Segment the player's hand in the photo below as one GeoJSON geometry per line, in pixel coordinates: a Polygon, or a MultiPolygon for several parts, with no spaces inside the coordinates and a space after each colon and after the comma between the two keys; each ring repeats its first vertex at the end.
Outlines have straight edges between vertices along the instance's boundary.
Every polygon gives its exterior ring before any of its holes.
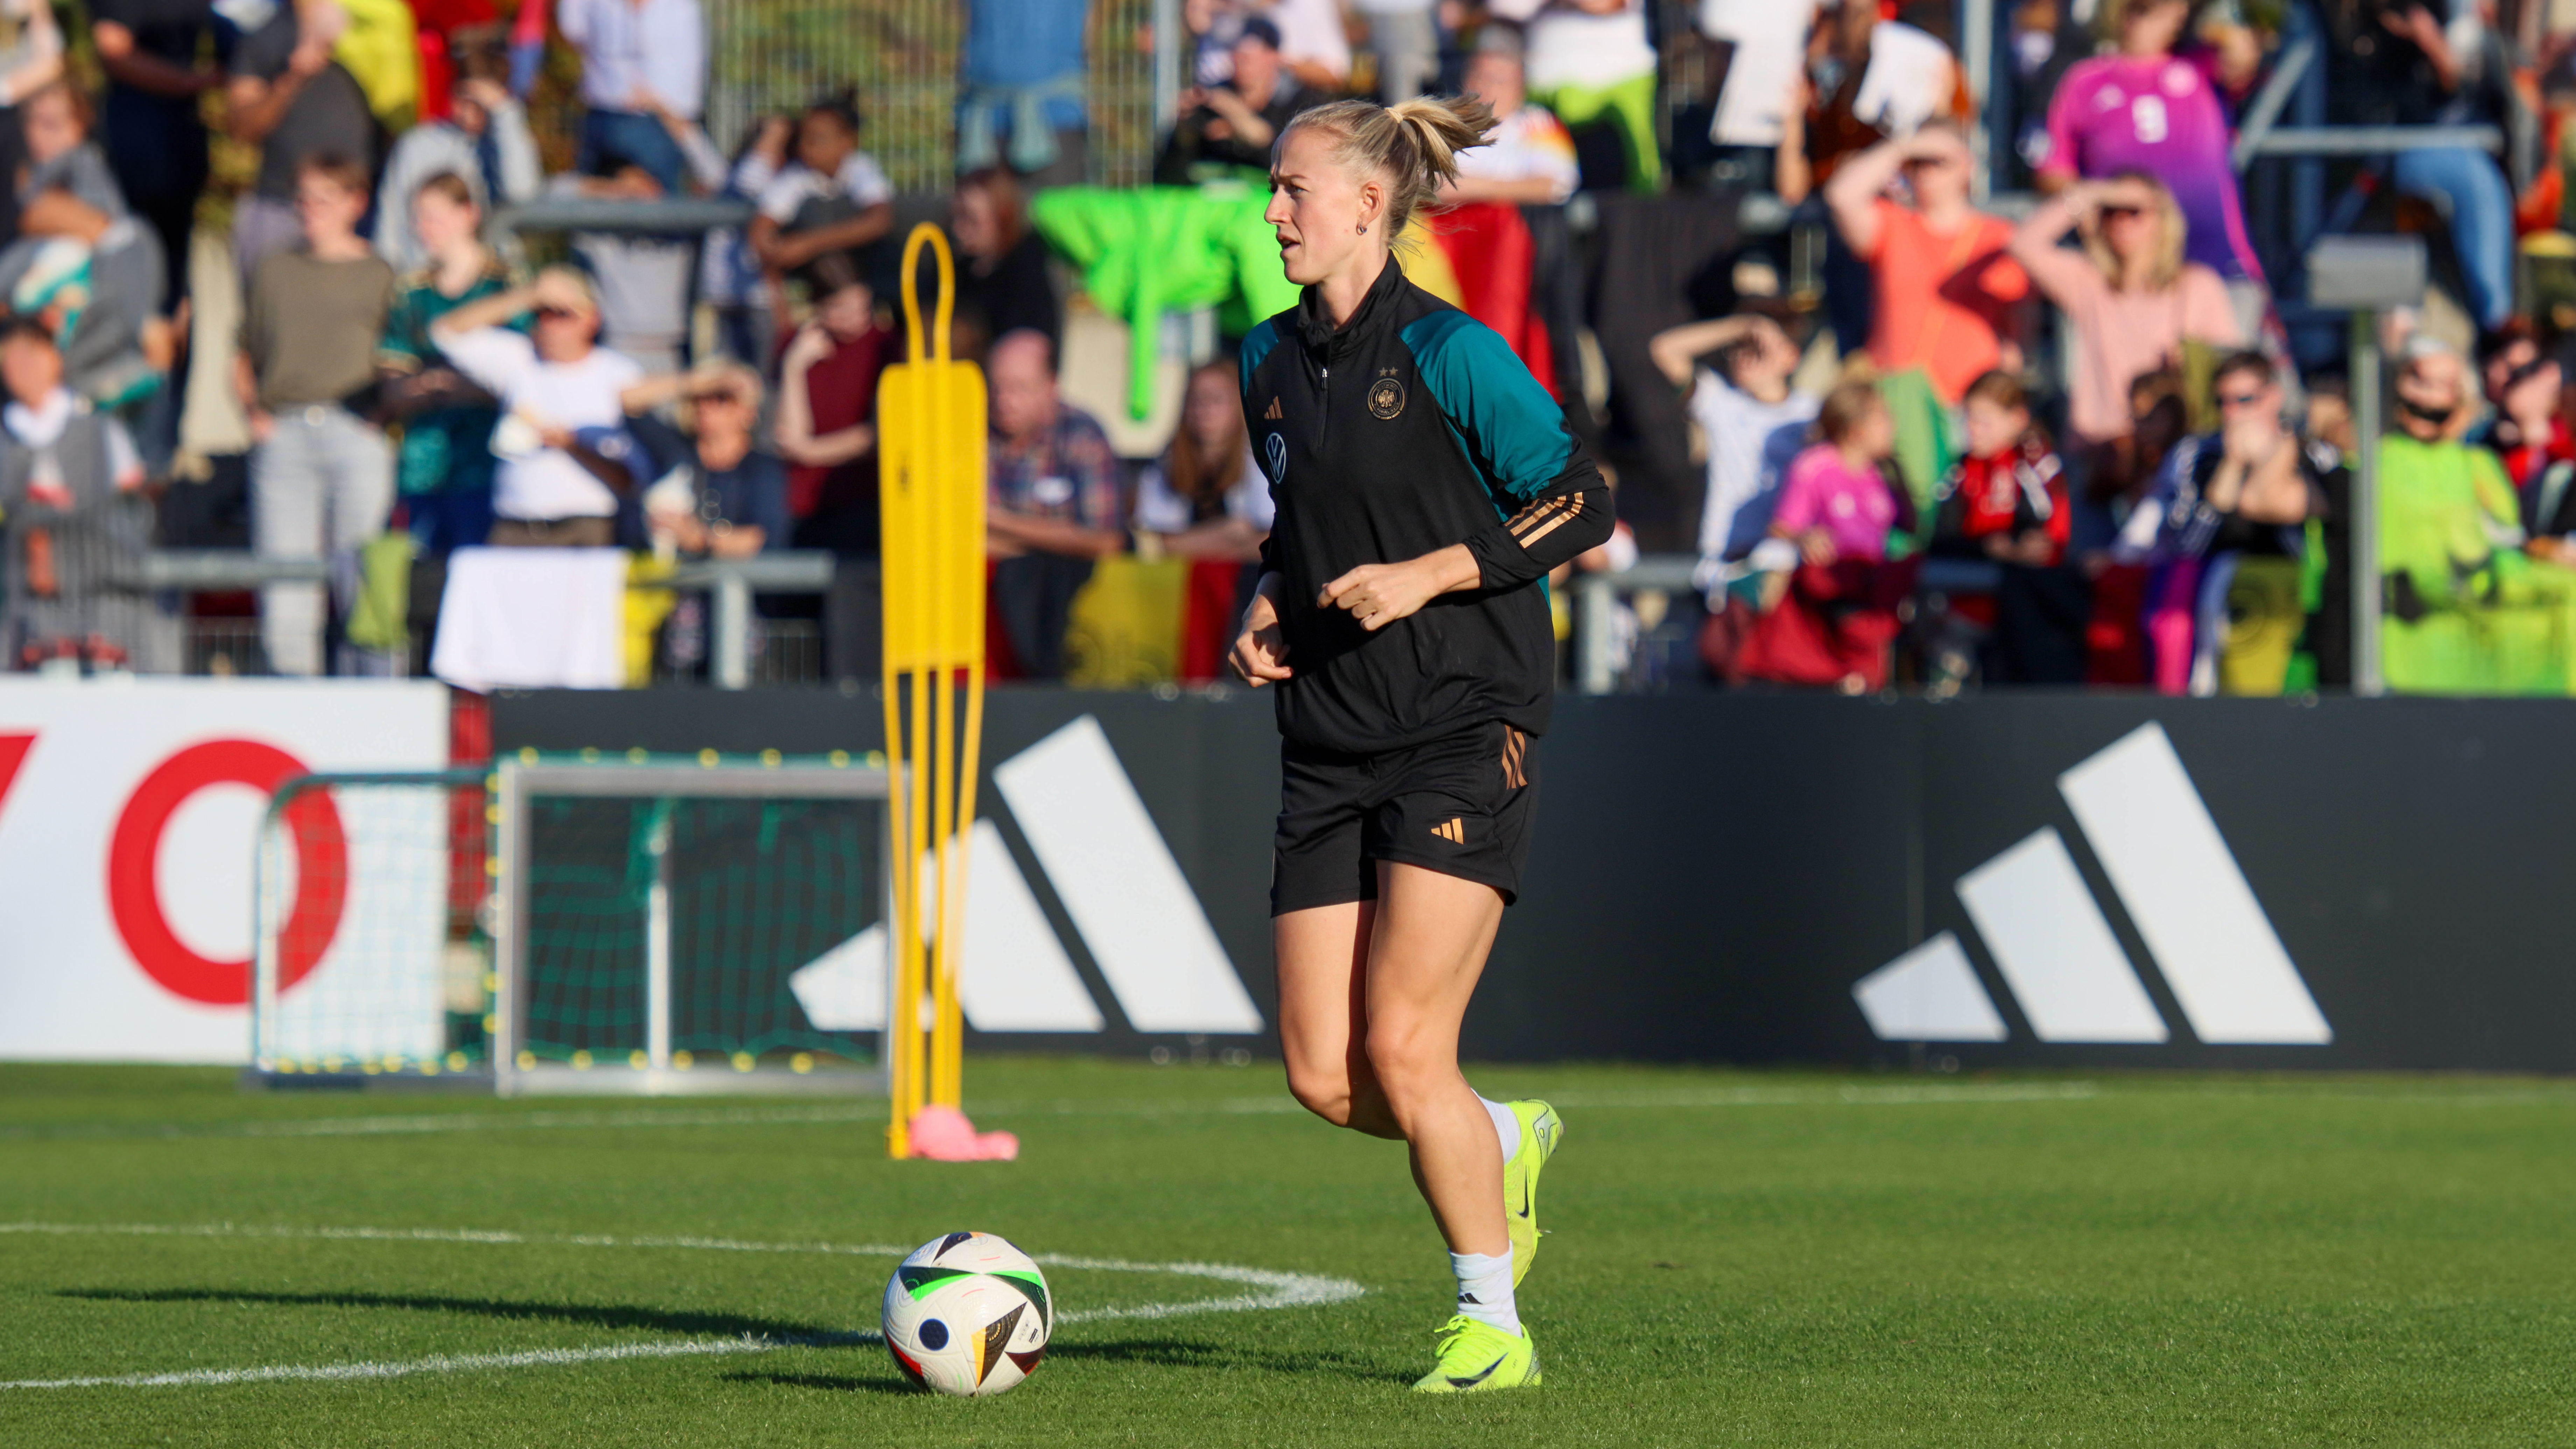
{"type": "Polygon", "coordinates": [[[1318,606],[1346,610],[1371,632],[1415,613],[1433,598],[1451,591],[1474,586],[1481,581],[1481,568],[1464,545],[1454,545],[1434,553],[1400,563],[1363,565],[1328,583],[1319,595],[1318,606]]]}
{"type": "Polygon", "coordinates": [[[1285,663],[1287,648],[1274,602],[1268,594],[1257,590],[1244,614],[1241,630],[1226,659],[1231,670],[1247,685],[1256,689],[1267,683],[1292,678],[1292,671],[1285,663]]]}
{"type": "Polygon", "coordinates": [[[1820,567],[1832,565],[1840,557],[1829,533],[1821,528],[1813,528],[1802,533],[1797,540],[1801,556],[1806,563],[1820,567]]]}

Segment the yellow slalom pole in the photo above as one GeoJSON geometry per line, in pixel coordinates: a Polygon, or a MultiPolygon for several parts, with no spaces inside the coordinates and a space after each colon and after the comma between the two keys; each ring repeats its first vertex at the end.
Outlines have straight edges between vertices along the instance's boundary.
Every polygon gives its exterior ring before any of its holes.
{"type": "MultiPolygon", "coordinates": [[[[955,486],[962,471],[951,447],[933,446],[929,460],[937,486],[930,514],[933,533],[928,616],[936,640],[935,731],[932,748],[938,877],[928,1098],[933,1102],[956,1107],[961,1099],[954,1060],[959,1056],[957,978],[960,967],[965,861],[956,836],[972,822],[958,815],[955,663],[963,651],[954,629],[958,613],[954,601],[968,571],[959,551],[964,541],[955,486]]],[[[929,389],[930,436],[942,445],[951,441],[955,432],[948,338],[954,283],[952,258],[943,236],[933,229],[924,236],[938,263],[938,302],[931,342],[931,365],[941,384],[929,389]]],[[[980,563],[981,539],[977,539],[974,557],[980,563]]]]}
{"type": "Polygon", "coordinates": [[[967,883],[966,833],[974,821],[984,682],[985,387],[979,370],[947,355],[954,286],[954,262],[944,235],[928,224],[916,228],[905,245],[901,293],[907,333],[906,361],[886,370],[878,396],[886,650],[883,675],[889,760],[894,949],[888,1039],[891,1155],[909,1155],[909,1121],[927,1103],[958,1105],[962,1096],[962,1024],[957,985],[962,959],[967,883]],[[924,249],[936,259],[938,290],[931,327],[924,329],[917,280],[924,249]]]}

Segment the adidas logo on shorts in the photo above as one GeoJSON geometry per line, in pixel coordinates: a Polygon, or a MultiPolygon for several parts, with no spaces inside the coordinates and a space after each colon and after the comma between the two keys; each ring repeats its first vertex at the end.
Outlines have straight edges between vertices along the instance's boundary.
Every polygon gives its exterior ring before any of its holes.
{"type": "Polygon", "coordinates": [[[1453,817],[1452,819],[1432,827],[1432,834],[1450,842],[1463,844],[1463,818],[1453,817]]]}

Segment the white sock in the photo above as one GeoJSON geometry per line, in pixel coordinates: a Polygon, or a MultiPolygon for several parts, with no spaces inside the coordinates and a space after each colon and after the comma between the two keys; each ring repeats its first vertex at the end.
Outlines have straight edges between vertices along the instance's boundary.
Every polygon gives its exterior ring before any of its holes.
{"type": "Polygon", "coordinates": [[[1449,1259],[1458,1282],[1457,1313],[1517,1336],[1522,1330],[1515,1306],[1511,1255],[1452,1254],[1449,1259]]]}
{"type": "Polygon", "coordinates": [[[1522,1129],[1518,1118],[1508,1106],[1479,1096],[1478,1100],[1486,1110],[1494,1126],[1504,1162],[1508,1164],[1518,1150],[1521,1141],[1522,1129]]]}

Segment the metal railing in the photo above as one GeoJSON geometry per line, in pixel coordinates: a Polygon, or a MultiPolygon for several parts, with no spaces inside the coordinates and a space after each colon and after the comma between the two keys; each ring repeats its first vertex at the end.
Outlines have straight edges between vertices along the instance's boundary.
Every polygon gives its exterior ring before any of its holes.
{"type": "MultiPolygon", "coordinates": [[[[824,550],[781,550],[733,560],[688,560],[660,585],[711,595],[710,676],[717,688],[746,689],[754,682],[753,632],[760,627],[751,602],[755,593],[820,594],[830,590],[835,568],[833,555],[824,550]]],[[[145,556],[144,578],[148,588],[180,593],[234,593],[270,584],[327,582],[332,568],[328,560],[267,558],[237,550],[156,550],[145,556]]],[[[258,643],[258,620],[243,618],[207,620],[246,648],[258,643]]],[[[202,667],[205,649],[191,645],[189,663],[202,667]]]]}
{"type": "Polygon", "coordinates": [[[673,588],[708,590],[713,601],[711,672],[716,687],[733,691],[748,688],[752,682],[750,642],[753,628],[752,599],[753,593],[825,593],[832,586],[834,557],[823,550],[789,550],[761,554],[738,560],[699,560],[682,564],[669,581],[673,588]]]}
{"type": "Polygon", "coordinates": [[[1616,605],[1621,597],[1650,589],[1682,594],[1696,591],[1693,576],[1699,562],[1695,556],[1675,554],[1644,556],[1631,568],[1618,572],[1578,574],[1572,580],[1573,615],[1571,675],[1578,693],[1597,696],[1615,691],[1618,681],[1616,605]]]}

